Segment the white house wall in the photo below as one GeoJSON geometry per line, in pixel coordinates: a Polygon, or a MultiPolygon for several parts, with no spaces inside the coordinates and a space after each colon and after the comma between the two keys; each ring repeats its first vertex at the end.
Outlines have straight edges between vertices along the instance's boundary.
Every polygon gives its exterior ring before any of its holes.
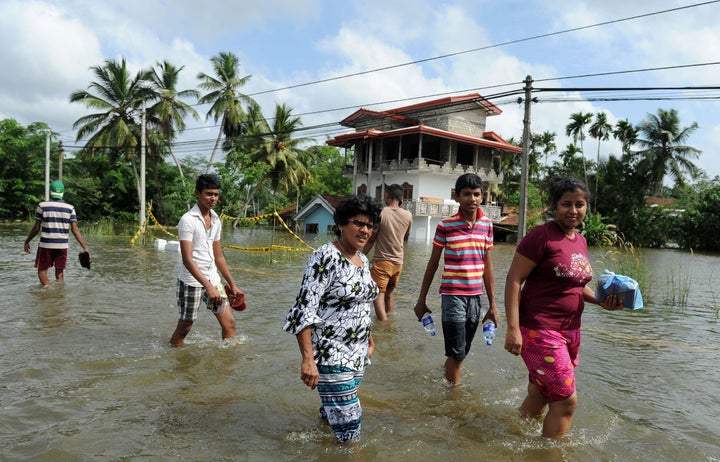
{"type": "MultiPolygon", "coordinates": [[[[410,174],[384,174],[384,182],[386,185],[397,184],[401,185],[406,182],[413,186],[413,201],[422,197],[452,200],[450,194],[458,177],[448,175],[410,174]]],[[[383,179],[383,175],[375,172],[372,176],[372,182],[368,186],[368,192],[372,191],[374,197],[375,188],[382,184],[383,179]]],[[[359,184],[365,183],[366,175],[359,175],[359,184]]]]}
{"type": "MultiPolygon", "coordinates": [[[[400,173],[402,174],[394,173],[392,174],[386,174],[384,181],[386,185],[408,183],[413,186],[413,200],[417,200],[421,197],[425,198],[440,199],[446,203],[457,204],[451,199],[450,194],[454,186],[457,177],[446,175],[410,174],[400,173]]],[[[432,240],[436,228],[442,217],[414,216],[412,229],[409,239],[414,241],[429,242],[432,240]]],[[[379,173],[374,173],[372,184],[367,185],[373,189],[367,189],[374,192],[376,187],[380,185],[382,181],[382,175],[379,173]]],[[[367,176],[360,175],[360,183],[363,183],[362,179],[367,176]]]]}

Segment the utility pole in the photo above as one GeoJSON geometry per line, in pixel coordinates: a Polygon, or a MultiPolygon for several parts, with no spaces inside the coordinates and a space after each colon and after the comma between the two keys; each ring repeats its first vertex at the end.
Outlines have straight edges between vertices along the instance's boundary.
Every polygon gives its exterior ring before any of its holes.
{"type": "Polygon", "coordinates": [[[139,193],[140,207],[140,215],[139,219],[141,228],[144,224],[146,215],[145,194],[146,172],[146,148],[145,144],[146,134],[146,103],[143,99],[142,108],[141,137],[141,156],[140,189],[139,193]]]}
{"type": "Polygon", "coordinates": [[[59,155],[58,162],[58,180],[62,181],[63,179],[63,147],[62,140],[59,141],[58,150],[59,155]]]}
{"type": "Polygon", "coordinates": [[[46,138],[45,161],[45,200],[48,201],[50,197],[49,191],[50,185],[50,137],[51,131],[48,129],[45,130],[46,138]]]}
{"type": "Polygon", "coordinates": [[[531,134],[530,124],[531,118],[531,102],[532,78],[529,74],[525,80],[524,114],[523,121],[521,172],[519,216],[517,242],[519,243],[525,235],[526,231],[527,203],[529,171],[529,154],[531,134]]]}

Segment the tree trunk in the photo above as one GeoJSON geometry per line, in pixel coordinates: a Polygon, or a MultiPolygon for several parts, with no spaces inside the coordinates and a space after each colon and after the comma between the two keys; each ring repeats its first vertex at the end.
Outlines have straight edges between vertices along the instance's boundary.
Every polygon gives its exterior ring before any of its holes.
{"type": "Polygon", "coordinates": [[[214,161],[215,154],[220,142],[223,133],[224,119],[224,117],[219,132],[219,133],[210,156],[209,162],[206,168],[206,172],[204,173],[209,173],[211,167],[214,161]]]}

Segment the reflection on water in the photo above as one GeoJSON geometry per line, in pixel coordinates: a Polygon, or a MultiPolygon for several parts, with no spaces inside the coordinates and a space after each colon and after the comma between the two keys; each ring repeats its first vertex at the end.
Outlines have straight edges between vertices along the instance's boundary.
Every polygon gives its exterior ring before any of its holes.
{"type": "MultiPolygon", "coordinates": [[[[404,274],[396,296],[398,312],[389,321],[375,326],[376,354],[360,389],[364,413],[362,442],[353,453],[336,445],[332,433],[317,419],[318,396],[299,381],[299,355],[295,339],[281,330],[283,318],[296,293],[307,253],[260,254],[226,251],[231,269],[248,296],[249,310],[236,314],[239,337],[222,343],[214,317],[203,312],[183,348],[170,348],[167,343],[176,321],[174,282],[180,255],[154,251],[151,247],[130,247],[124,239],[91,238],[92,270],[83,269],[72,259],[64,283],[40,289],[31,255],[22,254],[25,227],[1,227],[0,290],[3,299],[0,368],[3,412],[0,416],[0,458],[7,460],[274,460],[353,460],[432,461],[461,460],[529,461],[720,460],[720,381],[718,339],[717,292],[709,275],[716,271],[718,257],[657,250],[642,252],[656,288],[674,279],[666,273],[681,264],[692,283],[685,307],[653,305],[636,312],[607,313],[589,306],[584,317],[582,361],[577,371],[579,406],[571,433],[559,444],[539,439],[540,422],[521,418],[517,409],[525,393],[526,377],[523,362],[503,351],[504,325],[494,346],[475,345],[465,365],[461,388],[447,388],[442,371],[444,358],[441,336],[430,338],[411,314],[430,249],[425,243],[409,242],[404,274]]],[[[226,231],[226,242],[243,246],[266,245],[273,239],[267,231],[226,231]]],[[[498,244],[494,252],[498,294],[502,294],[505,273],[515,248],[510,244],[498,244]]],[[[431,296],[431,307],[439,309],[439,295],[431,296]]]]}

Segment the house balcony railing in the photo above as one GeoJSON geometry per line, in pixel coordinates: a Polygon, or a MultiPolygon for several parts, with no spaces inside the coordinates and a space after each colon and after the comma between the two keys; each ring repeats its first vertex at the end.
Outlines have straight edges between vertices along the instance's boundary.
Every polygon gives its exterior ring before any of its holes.
{"type": "MultiPolygon", "coordinates": [[[[451,216],[457,213],[459,205],[437,200],[420,200],[404,201],[401,206],[411,212],[414,217],[437,217],[442,218],[451,216]]],[[[498,223],[502,218],[502,211],[501,207],[492,205],[481,205],[480,207],[484,214],[494,222],[492,223],[498,223]]]]}
{"type": "MultiPolygon", "coordinates": [[[[373,172],[383,172],[388,173],[393,172],[404,171],[408,172],[444,174],[455,176],[461,175],[465,173],[474,173],[478,175],[485,181],[495,184],[503,183],[503,173],[497,174],[493,169],[477,168],[470,165],[456,164],[428,159],[420,158],[421,159],[402,159],[399,163],[396,159],[380,162],[373,162],[373,172]]],[[[367,163],[359,163],[356,171],[360,174],[367,174],[368,168],[367,163]]],[[[347,165],[343,167],[343,175],[352,175],[353,171],[353,165],[347,165]]]]}

